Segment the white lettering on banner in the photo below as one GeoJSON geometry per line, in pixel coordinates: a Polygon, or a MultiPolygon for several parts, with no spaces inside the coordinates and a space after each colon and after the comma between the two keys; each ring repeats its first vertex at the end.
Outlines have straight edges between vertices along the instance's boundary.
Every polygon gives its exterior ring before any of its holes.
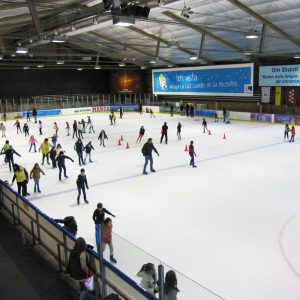
{"type": "Polygon", "coordinates": [[[98,107],[93,107],[92,109],[92,113],[103,112],[108,112],[110,111],[110,107],[108,106],[100,106],[98,107]]]}

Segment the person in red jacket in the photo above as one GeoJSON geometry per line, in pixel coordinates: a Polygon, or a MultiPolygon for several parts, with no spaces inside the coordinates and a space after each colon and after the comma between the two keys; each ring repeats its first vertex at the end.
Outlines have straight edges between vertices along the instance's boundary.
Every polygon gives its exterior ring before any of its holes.
{"type": "Polygon", "coordinates": [[[190,164],[193,168],[197,168],[197,167],[194,162],[194,156],[196,156],[196,154],[194,150],[193,140],[192,142],[191,140],[189,147],[189,154],[191,158],[190,163],[190,164]]]}
{"type": "Polygon", "coordinates": [[[291,132],[291,137],[289,142],[294,142],[294,138],[296,133],[295,131],[295,127],[293,126],[292,125],[291,132]]]}
{"type": "Polygon", "coordinates": [[[112,233],[112,229],[113,225],[112,226],[112,221],[110,218],[106,218],[102,227],[102,243],[103,253],[105,250],[107,244],[109,246],[110,254],[110,261],[114,263],[117,263],[117,260],[114,258],[113,253],[112,233]]]}

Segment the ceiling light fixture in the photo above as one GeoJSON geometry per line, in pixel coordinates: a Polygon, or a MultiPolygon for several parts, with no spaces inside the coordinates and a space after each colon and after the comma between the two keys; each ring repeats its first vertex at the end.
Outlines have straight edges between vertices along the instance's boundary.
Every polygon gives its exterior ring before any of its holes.
{"type": "Polygon", "coordinates": [[[153,59],[149,61],[151,65],[152,64],[156,64],[157,62],[156,58],[153,59]]]}
{"type": "Polygon", "coordinates": [[[197,55],[192,55],[192,57],[191,55],[189,59],[192,60],[198,60],[199,59],[197,55]]]}
{"type": "Polygon", "coordinates": [[[59,65],[63,65],[64,63],[64,61],[60,60],[56,61],[56,64],[59,65]]]}
{"type": "Polygon", "coordinates": [[[251,30],[249,31],[245,34],[245,37],[248,39],[255,39],[259,38],[259,36],[257,32],[258,31],[252,30],[251,30]]]}
{"type": "Polygon", "coordinates": [[[80,67],[76,69],[79,71],[82,71],[84,69],[80,67]]]}
{"type": "Polygon", "coordinates": [[[114,17],[113,20],[113,25],[125,27],[127,27],[135,24],[135,20],[136,19],[127,17],[119,16],[118,17],[114,17]]]}
{"type": "Polygon", "coordinates": [[[0,60],[3,60],[3,55],[0,55],[0,60]]]}
{"type": "Polygon", "coordinates": [[[295,54],[294,57],[296,59],[300,59],[300,54],[295,54]]]}
{"type": "Polygon", "coordinates": [[[36,66],[39,68],[43,68],[45,66],[41,64],[40,64],[36,66]]]}
{"type": "Polygon", "coordinates": [[[97,65],[93,68],[97,70],[101,69],[101,66],[97,65]]]}
{"type": "Polygon", "coordinates": [[[26,70],[30,68],[28,66],[24,66],[23,69],[26,70]]]}
{"type": "Polygon", "coordinates": [[[180,43],[177,41],[173,41],[169,43],[169,47],[174,49],[178,49],[180,47],[180,43]]]}
{"type": "Polygon", "coordinates": [[[16,52],[18,54],[24,54],[28,53],[28,48],[22,47],[17,47],[16,52]]]}
{"type": "Polygon", "coordinates": [[[191,14],[195,13],[191,10],[191,7],[187,7],[184,3],[184,6],[181,13],[181,16],[185,18],[190,18],[190,14],[191,14]]]}
{"type": "Polygon", "coordinates": [[[51,41],[51,42],[56,43],[64,43],[65,42],[65,38],[62,36],[54,36],[51,41]]]}
{"type": "Polygon", "coordinates": [[[125,67],[127,65],[123,62],[121,62],[117,65],[119,65],[119,67],[125,67]]]}

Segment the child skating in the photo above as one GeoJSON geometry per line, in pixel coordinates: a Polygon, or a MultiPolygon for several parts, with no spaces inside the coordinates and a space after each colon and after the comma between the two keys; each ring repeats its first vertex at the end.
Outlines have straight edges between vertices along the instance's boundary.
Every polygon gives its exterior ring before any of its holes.
{"type": "Polygon", "coordinates": [[[33,179],[34,181],[34,193],[39,192],[37,193],[41,193],[40,186],[39,187],[39,182],[41,175],[45,175],[45,174],[41,168],[40,168],[38,163],[36,163],[30,173],[30,179],[33,179]]]}
{"type": "Polygon", "coordinates": [[[191,141],[189,147],[189,154],[191,158],[190,163],[190,164],[193,168],[197,168],[197,167],[194,162],[194,158],[196,155],[195,150],[194,152],[194,148],[193,141],[191,141]]]}
{"type": "Polygon", "coordinates": [[[289,124],[286,124],[284,130],[284,141],[286,138],[288,142],[289,140],[289,133],[290,131],[289,124]]]}
{"type": "Polygon", "coordinates": [[[141,142],[142,139],[145,133],[145,129],[144,126],[141,126],[140,130],[139,131],[139,135],[136,141],[137,142],[141,142]]]}
{"type": "Polygon", "coordinates": [[[33,135],[32,135],[29,140],[30,148],[29,147],[29,152],[31,152],[32,147],[34,148],[34,152],[38,152],[36,150],[36,143],[38,143],[38,142],[33,135]]]}

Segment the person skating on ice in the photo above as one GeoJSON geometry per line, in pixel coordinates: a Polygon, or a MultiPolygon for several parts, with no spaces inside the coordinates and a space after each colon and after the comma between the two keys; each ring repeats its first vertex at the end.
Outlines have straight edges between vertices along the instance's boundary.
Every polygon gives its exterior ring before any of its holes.
{"type": "Polygon", "coordinates": [[[189,154],[191,158],[190,163],[190,164],[193,168],[197,168],[197,167],[194,162],[194,158],[196,155],[195,150],[194,152],[194,148],[193,141],[191,141],[189,147],[189,154]]]}
{"type": "Polygon", "coordinates": [[[56,148],[53,146],[52,146],[50,151],[49,153],[52,164],[52,168],[57,168],[56,162],[57,152],[56,148]]]}
{"type": "Polygon", "coordinates": [[[143,170],[143,174],[145,175],[149,174],[146,171],[146,167],[147,167],[149,160],[150,162],[150,170],[151,172],[155,172],[154,168],[153,167],[153,162],[152,151],[154,151],[159,157],[159,154],[155,147],[154,146],[152,140],[152,138],[149,138],[147,142],[148,143],[145,143],[141,151],[142,151],[143,156],[145,157],[145,161],[143,170]]]}
{"type": "Polygon", "coordinates": [[[89,157],[89,162],[92,162],[91,155],[91,151],[94,150],[95,150],[93,146],[91,141],[83,148],[85,149],[83,149],[86,153],[84,161],[85,164],[86,162],[87,157],[89,157]]]}
{"type": "Polygon", "coordinates": [[[63,169],[64,171],[64,177],[67,178],[69,177],[67,175],[66,172],[65,160],[67,159],[72,161],[73,162],[75,161],[71,158],[65,155],[63,151],[61,151],[57,157],[56,160],[59,170],[59,179],[61,182],[61,174],[63,169]]]}
{"type": "Polygon", "coordinates": [[[214,113],[214,122],[218,122],[218,115],[216,110],[214,113]]]}
{"type": "Polygon", "coordinates": [[[89,133],[93,132],[94,134],[95,132],[95,131],[93,127],[93,124],[90,117],[88,117],[88,121],[87,124],[89,127],[89,133]]]}
{"type": "Polygon", "coordinates": [[[27,196],[31,195],[27,192],[27,186],[29,179],[28,173],[27,171],[24,167],[17,164],[14,164],[13,167],[14,174],[11,185],[12,186],[15,180],[17,181],[18,191],[19,194],[23,196],[27,196]]]}
{"type": "Polygon", "coordinates": [[[18,135],[19,131],[21,132],[19,133],[22,133],[20,121],[19,123],[19,120],[16,120],[15,124],[13,125],[16,126],[17,132],[18,135]]]}
{"type": "Polygon", "coordinates": [[[111,112],[112,120],[114,125],[116,125],[116,116],[114,112],[111,112]]]}
{"type": "Polygon", "coordinates": [[[145,133],[145,129],[144,126],[141,126],[140,130],[139,131],[139,135],[136,141],[137,142],[141,142],[142,139],[145,133]]]}
{"type": "Polygon", "coordinates": [[[86,123],[84,119],[82,118],[81,122],[82,128],[82,133],[86,133],[86,123]]]}
{"type": "Polygon", "coordinates": [[[77,153],[79,161],[79,165],[81,166],[81,164],[85,164],[83,160],[83,148],[84,150],[83,144],[80,138],[76,141],[76,142],[74,146],[74,149],[77,153]]]}
{"type": "Polygon", "coordinates": [[[32,111],[32,115],[34,118],[34,123],[37,123],[37,111],[35,107],[33,107],[32,111]]]}
{"type": "Polygon", "coordinates": [[[70,132],[70,127],[69,122],[66,122],[66,128],[65,128],[67,132],[67,136],[69,136],[70,135],[69,130],[70,132]]]}
{"type": "Polygon", "coordinates": [[[78,176],[76,182],[78,191],[77,202],[78,206],[80,204],[80,200],[81,192],[82,191],[85,203],[89,203],[86,198],[86,193],[85,188],[88,189],[89,189],[87,181],[87,178],[85,174],[85,169],[82,168],[79,175],[78,176]]]}
{"type": "Polygon", "coordinates": [[[114,257],[114,249],[112,239],[112,229],[113,227],[111,218],[106,218],[104,221],[102,228],[102,245],[103,253],[105,250],[107,245],[109,246],[110,256],[110,261],[114,263],[117,263],[117,261],[114,257]]]}
{"type": "MultiPolygon", "coordinates": [[[[81,122],[79,121],[77,124],[77,128],[78,136],[79,140],[80,138],[83,139],[83,126],[81,122]]],[[[74,137],[74,134],[73,135],[74,137]]]]}
{"type": "Polygon", "coordinates": [[[119,109],[119,117],[122,118],[123,118],[123,109],[121,106],[119,109]]]}
{"type": "MultiPolygon", "coordinates": [[[[5,143],[2,148],[0,154],[2,155],[3,153],[5,156],[5,153],[9,148],[10,144],[9,146],[9,142],[10,141],[6,140],[5,143]]],[[[4,158],[4,162],[7,163],[7,160],[6,155],[4,158]]]]}
{"type": "Polygon", "coordinates": [[[224,124],[226,120],[226,114],[227,116],[226,109],[225,107],[222,108],[223,116],[223,120],[224,124]]]}
{"type": "Polygon", "coordinates": [[[98,203],[96,208],[93,214],[93,218],[95,225],[95,229],[96,243],[98,252],[100,252],[100,246],[101,236],[100,238],[101,232],[101,226],[103,225],[105,218],[105,214],[111,215],[112,217],[116,217],[115,215],[110,212],[105,208],[104,208],[102,203],[98,203]]]}
{"type": "Polygon", "coordinates": [[[179,122],[177,126],[177,134],[178,140],[181,140],[181,130],[182,126],[180,122],[179,122]]]}
{"type": "Polygon", "coordinates": [[[4,154],[6,158],[6,160],[9,165],[9,169],[11,172],[14,164],[14,154],[15,154],[20,157],[22,156],[14,150],[12,145],[9,145],[8,149],[4,152],[6,153],[2,153],[0,154],[4,154]]]}
{"type": "Polygon", "coordinates": [[[38,163],[36,163],[30,173],[30,179],[33,179],[34,181],[34,192],[35,194],[37,190],[38,193],[41,193],[39,182],[40,180],[41,174],[44,175],[46,175],[45,174],[41,168],[40,168],[38,163]]]}
{"type": "Polygon", "coordinates": [[[155,118],[155,116],[152,109],[150,107],[149,113],[150,111],[150,118],[153,118],[151,117],[155,118]]]}
{"type": "Polygon", "coordinates": [[[26,113],[27,122],[31,122],[30,116],[30,112],[29,109],[26,113]]]}
{"type": "Polygon", "coordinates": [[[167,122],[164,122],[164,124],[161,129],[161,136],[160,143],[162,143],[163,139],[164,137],[165,139],[165,144],[169,143],[168,142],[168,129],[167,122]]]}
{"type": "Polygon", "coordinates": [[[39,152],[42,152],[42,166],[44,163],[44,159],[47,158],[47,163],[50,164],[49,160],[50,144],[48,138],[46,138],[45,137],[44,142],[42,142],[39,148],[39,152]]]}
{"type": "Polygon", "coordinates": [[[0,123],[0,130],[2,133],[2,138],[5,137],[6,137],[6,128],[4,124],[5,123],[0,123]]]}
{"type": "Polygon", "coordinates": [[[50,139],[51,137],[51,142],[52,146],[56,147],[56,145],[58,137],[56,134],[53,134],[52,138],[51,136],[50,139]]]}
{"type": "Polygon", "coordinates": [[[203,132],[204,134],[206,129],[208,132],[207,123],[207,122],[205,118],[203,118],[202,124],[203,130],[203,132]]]}
{"type": "Polygon", "coordinates": [[[30,148],[29,147],[29,151],[30,153],[33,146],[34,148],[34,152],[37,152],[36,147],[36,143],[38,143],[38,142],[33,135],[32,135],[29,140],[30,148]]]}
{"type": "Polygon", "coordinates": [[[40,135],[44,134],[42,132],[42,122],[40,119],[38,122],[39,131],[39,135],[40,135]]]}
{"type": "Polygon", "coordinates": [[[296,133],[295,128],[293,125],[291,128],[291,137],[289,142],[294,142],[295,135],[296,133]]]}
{"type": "Polygon", "coordinates": [[[29,127],[27,123],[24,123],[23,127],[23,131],[25,135],[25,137],[29,136],[29,127]]]}
{"type": "Polygon", "coordinates": [[[105,146],[105,142],[104,144],[105,139],[109,139],[108,138],[104,130],[101,130],[101,131],[98,137],[98,140],[100,140],[100,147],[102,144],[104,148],[105,146]]]}
{"type": "Polygon", "coordinates": [[[289,124],[286,124],[284,130],[284,141],[286,138],[288,142],[289,140],[289,133],[290,131],[289,124]]]}
{"type": "Polygon", "coordinates": [[[77,122],[78,121],[74,120],[73,125],[73,134],[72,138],[74,139],[75,135],[77,139],[78,137],[78,127],[77,122]]]}
{"type": "Polygon", "coordinates": [[[55,132],[55,133],[58,137],[59,126],[58,128],[57,122],[54,122],[53,128],[55,132]]]}
{"type": "Polygon", "coordinates": [[[170,104],[170,116],[173,117],[174,112],[174,108],[173,104],[170,104]]]}

